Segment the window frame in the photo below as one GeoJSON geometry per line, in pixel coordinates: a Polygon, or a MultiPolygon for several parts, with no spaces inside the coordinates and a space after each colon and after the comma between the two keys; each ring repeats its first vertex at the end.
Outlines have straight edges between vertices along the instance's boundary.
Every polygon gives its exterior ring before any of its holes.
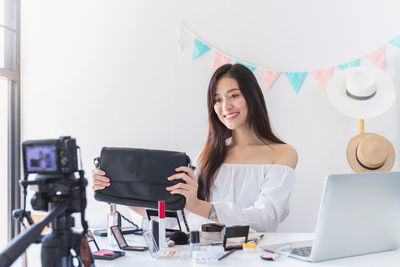
{"type": "Polygon", "coordinates": [[[20,116],[21,112],[20,67],[20,0],[4,0],[4,25],[1,26],[6,31],[14,32],[16,34],[5,34],[4,43],[4,68],[0,68],[0,77],[8,80],[8,114],[7,167],[7,180],[8,186],[7,207],[8,221],[7,219],[8,243],[13,238],[20,233],[20,225],[18,221],[14,221],[11,215],[13,210],[21,207],[21,195],[19,183],[21,176],[21,157],[20,153],[21,133],[20,116]],[[7,25],[15,25],[14,29],[7,25]]]}

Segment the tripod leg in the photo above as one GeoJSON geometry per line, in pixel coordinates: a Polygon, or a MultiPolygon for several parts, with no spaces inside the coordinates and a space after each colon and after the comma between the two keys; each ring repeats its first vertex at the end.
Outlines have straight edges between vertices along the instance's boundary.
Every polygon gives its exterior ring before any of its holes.
{"type": "Polygon", "coordinates": [[[79,266],[83,266],[78,256],[80,255],[80,241],[81,235],[70,231],[59,233],[53,232],[43,238],[42,243],[41,260],[42,258],[42,267],[55,267],[53,266],[69,267],[74,266],[72,261],[78,262],[79,266]],[[75,255],[71,254],[71,248],[75,251],[75,255]]]}

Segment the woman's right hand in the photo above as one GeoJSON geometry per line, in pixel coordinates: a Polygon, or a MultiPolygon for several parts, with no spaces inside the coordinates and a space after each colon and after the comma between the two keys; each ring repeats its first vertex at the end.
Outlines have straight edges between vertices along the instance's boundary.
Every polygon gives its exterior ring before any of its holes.
{"type": "Polygon", "coordinates": [[[100,190],[101,190],[109,186],[110,184],[110,180],[109,178],[105,176],[105,172],[104,171],[95,169],[95,170],[92,171],[92,178],[93,184],[92,189],[93,191],[100,190]]]}

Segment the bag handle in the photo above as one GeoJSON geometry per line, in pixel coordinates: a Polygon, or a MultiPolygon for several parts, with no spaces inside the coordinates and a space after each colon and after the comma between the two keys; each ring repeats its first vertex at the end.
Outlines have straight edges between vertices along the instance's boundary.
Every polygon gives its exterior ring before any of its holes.
{"type": "MultiPolygon", "coordinates": [[[[184,209],[181,210],[183,220],[185,225],[185,227],[188,233],[190,232],[190,230],[185,214],[184,209]]],[[[185,155],[186,159],[188,164],[187,164],[189,168],[190,168],[194,171],[196,168],[196,167],[192,165],[190,157],[186,154],[185,155]]]]}
{"type": "Polygon", "coordinates": [[[95,164],[96,169],[99,169],[100,167],[100,157],[95,157],[93,160],[94,166],[95,164]]]}

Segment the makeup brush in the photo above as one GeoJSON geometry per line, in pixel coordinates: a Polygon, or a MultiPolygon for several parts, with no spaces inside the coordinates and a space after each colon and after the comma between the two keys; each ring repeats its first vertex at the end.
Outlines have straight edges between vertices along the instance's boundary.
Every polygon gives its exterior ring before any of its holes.
{"type": "Polygon", "coordinates": [[[185,233],[181,231],[176,231],[168,238],[173,241],[174,241],[176,245],[184,245],[188,244],[188,235],[185,233]]]}

